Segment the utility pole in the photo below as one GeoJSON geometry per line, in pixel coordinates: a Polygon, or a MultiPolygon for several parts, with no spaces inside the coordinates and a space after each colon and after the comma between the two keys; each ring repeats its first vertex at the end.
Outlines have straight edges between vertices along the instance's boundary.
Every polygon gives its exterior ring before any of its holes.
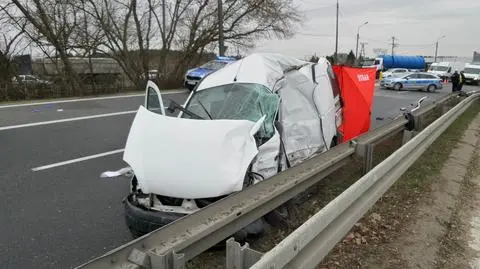
{"type": "Polygon", "coordinates": [[[220,56],[224,56],[225,52],[224,42],[223,27],[223,5],[222,1],[224,0],[218,0],[218,19],[219,37],[219,54],[220,56]]]}
{"type": "Polygon", "coordinates": [[[366,52],[365,51],[365,45],[369,44],[366,42],[361,42],[360,58],[364,59],[365,57],[366,52]]]}
{"type": "Polygon", "coordinates": [[[392,45],[391,51],[391,55],[394,55],[394,50],[398,45],[399,44],[394,42],[397,40],[395,36],[392,36],[392,41],[391,45],[392,45]]]}
{"type": "Polygon", "coordinates": [[[369,23],[368,22],[368,21],[364,23],[358,27],[356,39],[356,49],[355,56],[358,60],[359,58],[358,53],[359,37],[359,32],[361,27],[369,23]]]}
{"type": "Polygon", "coordinates": [[[435,51],[434,62],[437,62],[438,44],[440,39],[447,37],[445,36],[440,36],[442,37],[438,38],[435,44],[436,44],[435,51]]]}
{"type": "Polygon", "coordinates": [[[336,7],[336,40],[335,47],[334,62],[337,63],[338,47],[338,27],[339,11],[339,4],[338,0],[337,0],[336,7]]]}

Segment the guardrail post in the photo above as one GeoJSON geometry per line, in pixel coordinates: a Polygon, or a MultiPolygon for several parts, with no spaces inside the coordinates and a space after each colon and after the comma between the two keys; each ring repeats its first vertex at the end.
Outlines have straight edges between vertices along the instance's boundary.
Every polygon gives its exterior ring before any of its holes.
{"type": "Polygon", "coordinates": [[[416,132],[414,131],[404,130],[403,132],[403,136],[402,145],[406,144],[406,143],[416,135],[416,132]]]}
{"type": "Polygon", "coordinates": [[[229,238],[226,242],[226,269],[247,269],[249,268],[258,261],[259,261],[263,254],[263,253],[254,250],[249,248],[249,244],[247,243],[243,246],[242,246],[232,238],[229,238]]]}
{"type": "Polygon", "coordinates": [[[184,254],[178,254],[173,251],[167,252],[169,253],[158,255],[159,254],[149,253],[149,254],[151,261],[151,267],[143,267],[141,268],[152,269],[184,269],[185,267],[185,263],[184,254]]]}
{"type": "Polygon", "coordinates": [[[351,144],[355,145],[356,155],[362,158],[363,160],[363,174],[365,174],[370,171],[373,167],[373,160],[374,144],[372,143],[367,143],[365,144],[361,143],[357,143],[357,141],[351,141],[351,144]]]}
{"type": "Polygon", "coordinates": [[[423,127],[424,116],[423,118],[424,115],[420,114],[421,115],[415,115],[414,118],[414,129],[419,132],[423,129],[424,125],[423,127]]]}
{"type": "Polygon", "coordinates": [[[369,172],[373,167],[373,162],[374,144],[372,143],[366,145],[365,153],[364,166],[364,172],[365,174],[369,172]]]}

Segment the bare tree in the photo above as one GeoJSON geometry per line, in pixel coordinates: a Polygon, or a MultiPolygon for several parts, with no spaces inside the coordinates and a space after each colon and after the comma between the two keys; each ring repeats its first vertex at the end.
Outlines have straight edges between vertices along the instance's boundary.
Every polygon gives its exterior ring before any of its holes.
{"type": "Polygon", "coordinates": [[[102,43],[97,49],[109,55],[117,61],[127,76],[132,81],[138,86],[142,84],[141,75],[147,76],[150,61],[149,54],[152,34],[154,30],[152,26],[153,15],[150,11],[147,3],[134,0],[116,0],[112,1],[104,0],[86,0],[86,4],[84,8],[85,13],[89,15],[90,25],[97,29],[101,29],[102,33],[102,43]]]}
{"type": "MultiPolygon", "coordinates": [[[[226,43],[238,46],[251,46],[256,40],[273,37],[285,38],[291,36],[296,23],[300,21],[298,10],[295,7],[292,0],[227,0],[224,4],[224,9],[223,13],[224,21],[224,39],[226,43]]],[[[209,48],[216,46],[219,36],[217,20],[217,5],[208,0],[195,0],[189,7],[183,20],[180,20],[181,24],[177,40],[184,52],[183,58],[175,71],[177,75],[184,71],[182,69],[186,65],[189,59],[209,48]]]]}
{"type": "Polygon", "coordinates": [[[19,22],[19,28],[14,27],[10,17],[2,9],[0,12],[0,27],[2,28],[2,32],[0,36],[0,83],[11,83],[11,80],[15,73],[14,66],[12,63],[12,56],[17,53],[24,49],[26,43],[24,39],[25,29],[25,23],[19,22]]]}
{"type": "Polygon", "coordinates": [[[61,77],[64,85],[72,95],[78,94],[79,84],[77,76],[69,59],[70,43],[70,38],[78,24],[77,19],[77,9],[69,1],[49,0],[11,0],[12,6],[7,13],[11,18],[18,18],[20,13],[27,24],[26,35],[46,53],[50,57],[58,64],[57,58],[61,60],[63,75],[61,77]],[[54,57],[52,58],[49,52],[46,48],[50,46],[54,49],[54,57]]]}

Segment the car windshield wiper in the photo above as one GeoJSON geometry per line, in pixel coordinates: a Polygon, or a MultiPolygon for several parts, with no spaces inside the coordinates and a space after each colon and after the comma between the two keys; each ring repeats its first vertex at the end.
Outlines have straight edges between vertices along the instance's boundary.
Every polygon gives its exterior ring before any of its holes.
{"type": "Polygon", "coordinates": [[[208,116],[210,119],[211,120],[213,119],[211,115],[202,103],[202,102],[199,101],[201,100],[197,100],[198,104],[201,106],[204,111],[208,116]]]}
{"type": "Polygon", "coordinates": [[[204,119],[204,118],[186,109],[174,101],[172,100],[170,100],[170,103],[167,109],[170,113],[174,113],[176,109],[178,109],[188,115],[192,117],[193,118],[200,119],[204,119]]]}

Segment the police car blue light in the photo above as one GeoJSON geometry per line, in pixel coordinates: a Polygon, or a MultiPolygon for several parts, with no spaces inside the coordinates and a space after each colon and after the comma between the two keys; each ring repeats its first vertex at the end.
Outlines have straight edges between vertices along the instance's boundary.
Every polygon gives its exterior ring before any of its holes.
{"type": "Polygon", "coordinates": [[[209,74],[210,74],[222,68],[231,63],[236,61],[235,57],[217,56],[216,59],[208,62],[199,67],[188,70],[185,75],[184,82],[185,87],[189,89],[189,90],[193,90],[195,86],[199,83],[199,81],[209,74]]]}
{"type": "Polygon", "coordinates": [[[389,89],[400,90],[404,89],[407,90],[411,89],[424,90],[431,92],[435,91],[443,87],[441,78],[435,75],[429,73],[421,72],[415,72],[417,73],[412,73],[395,76],[390,77],[383,79],[380,83],[381,88],[385,88],[389,89]]]}

